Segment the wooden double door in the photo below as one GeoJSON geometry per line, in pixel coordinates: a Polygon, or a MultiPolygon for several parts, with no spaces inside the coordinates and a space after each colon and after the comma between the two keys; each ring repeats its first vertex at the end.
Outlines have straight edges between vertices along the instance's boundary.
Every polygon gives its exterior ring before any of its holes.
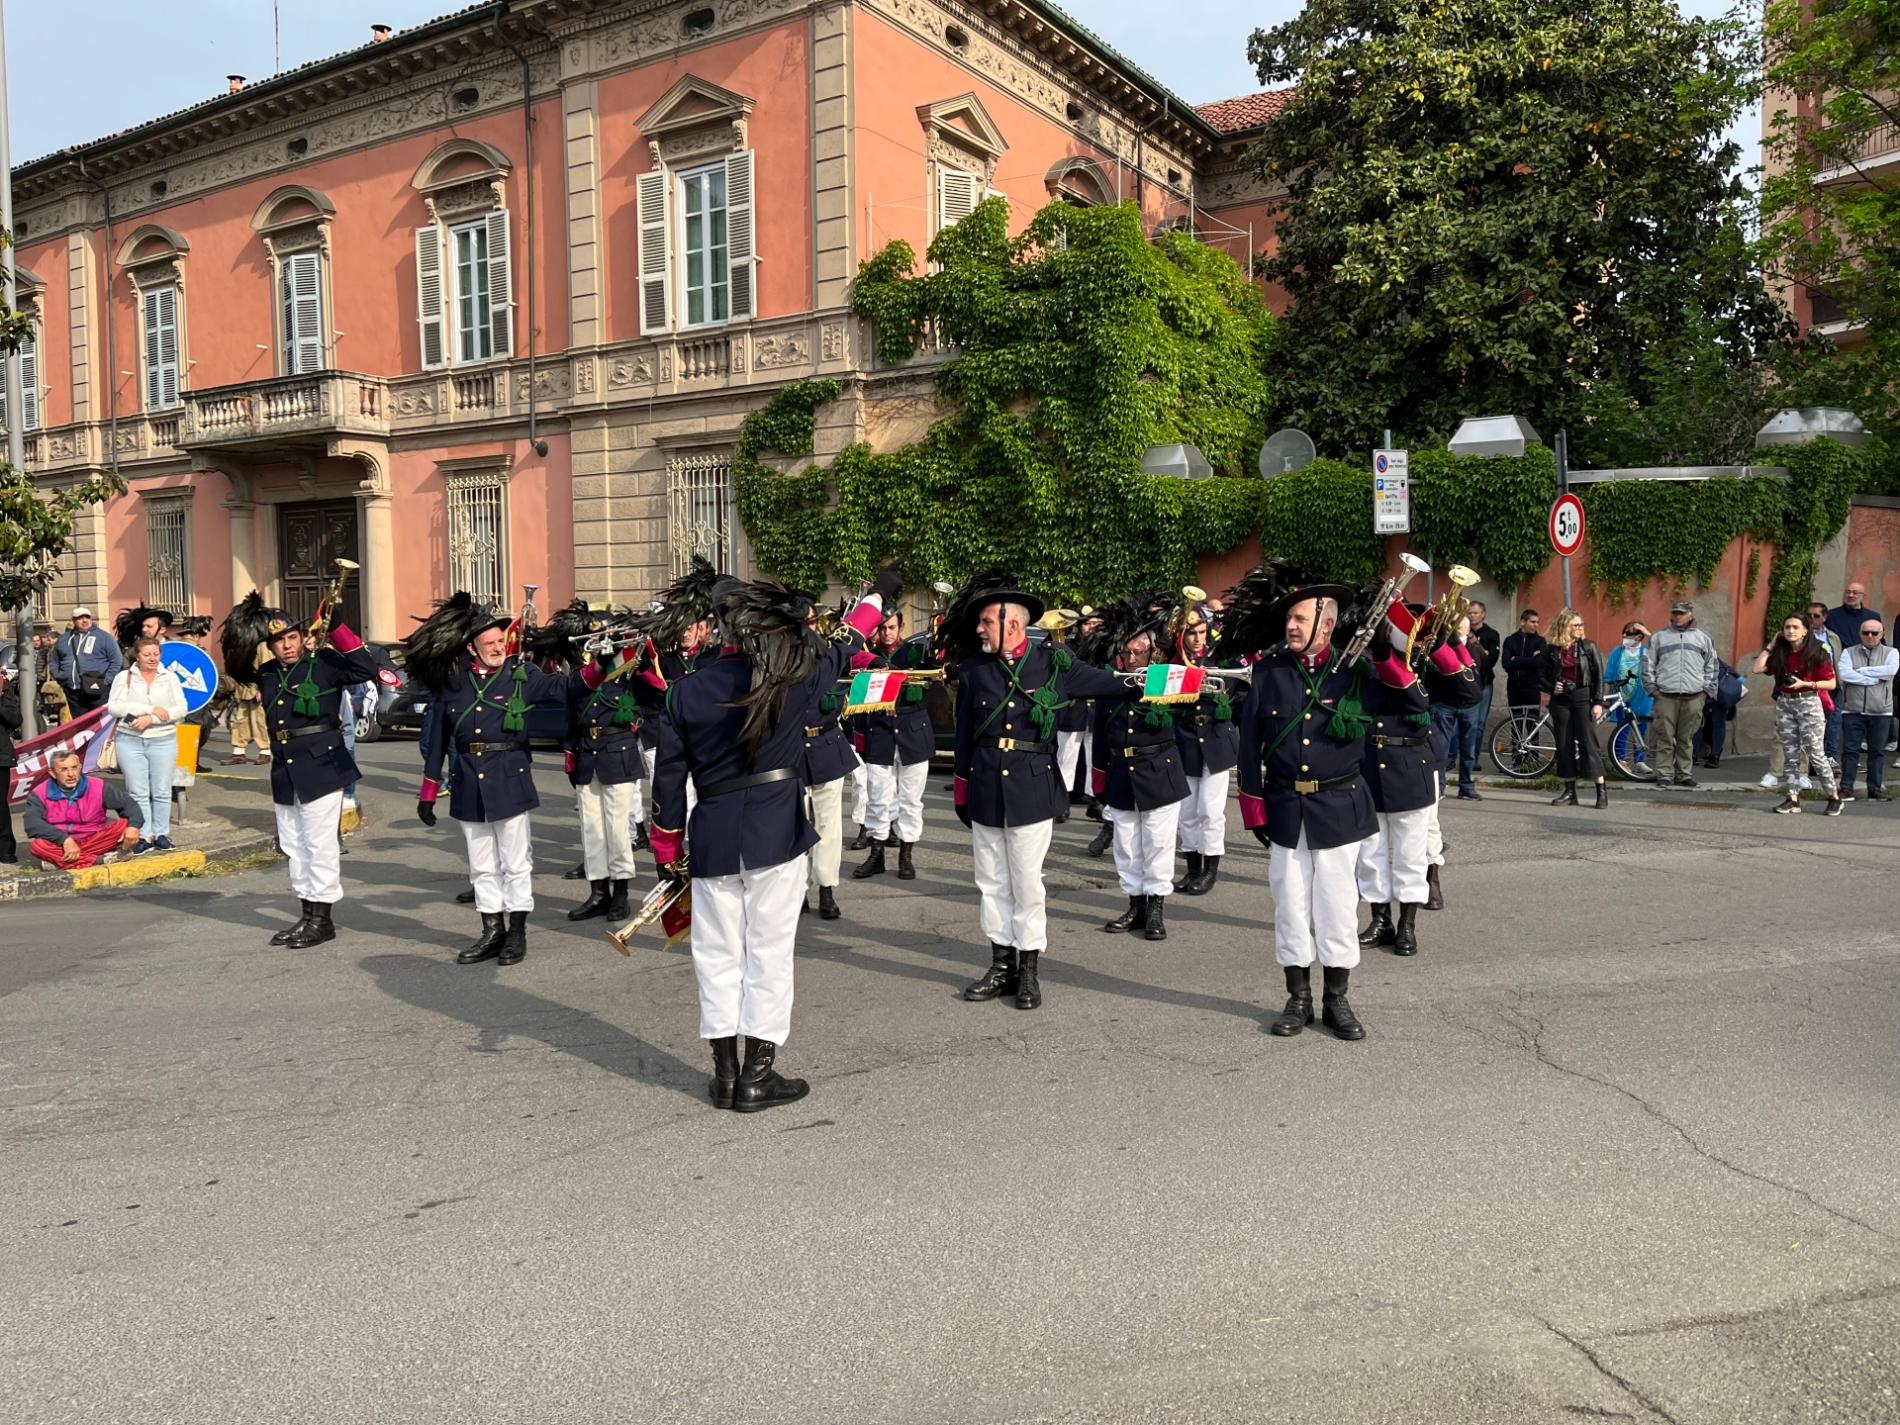
{"type": "MultiPolygon", "coordinates": [[[[336,575],[338,557],[360,562],[358,504],[354,499],[279,506],[278,539],[283,607],[293,620],[309,620],[336,575]]],[[[340,611],[333,618],[361,631],[361,570],[351,572],[340,611]]]]}

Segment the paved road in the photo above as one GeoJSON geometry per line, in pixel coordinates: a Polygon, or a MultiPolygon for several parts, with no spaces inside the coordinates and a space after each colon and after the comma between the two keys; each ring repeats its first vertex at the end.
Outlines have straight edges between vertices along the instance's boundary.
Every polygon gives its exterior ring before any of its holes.
{"type": "Polygon", "coordinates": [[[459,838],[407,820],[413,745],[374,748],[368,796],[395,818],[355,844],[339,943],[299,955],[261,944],[288,915],[272,873],[0,910],[0,1110],[6,1233],[0,1420],[70,1422],[1050,1422],[1890,1422],[1900,1413],[1900,1177],[1894,1144],[1900,972],[1893,880],[1900,816],[1858,804],[1842,820],[1762,816],[1763,803],[1621,797],[1608,812],[1554,811],[1529,793],[1446,807],[1451,908],[1426,919],[1418,960],[1373,959],[1355,981],[1367,1042],[1262,1034],[1277,999],[1260,854],[1238,849],[1213,896],[1177,907],[1162,947],[1097,932],[1116,900],[1108,865],[1080,857],[1081,822],[1057,830],[1047,1007],[1034,1015],[953,998],[980,963],[967,853],[936,789],[919,881],[845,887],[846,920],[801,932],[797,1030],[785,1060],[816,1083],[805,1104],[748,1119],[708,1108],[689,963],[645,948],[626,961],[561,919],[575,838],[552,776],[530,959],[511,971],[451,964],[473,917],[453,906],[459,838]]]}

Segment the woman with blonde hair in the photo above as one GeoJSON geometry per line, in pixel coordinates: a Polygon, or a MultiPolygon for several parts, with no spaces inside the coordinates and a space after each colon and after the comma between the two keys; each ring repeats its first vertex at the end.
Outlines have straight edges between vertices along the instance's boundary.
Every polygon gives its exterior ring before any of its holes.
{"type": "Polygon", "coordinates": [[[1577,805],[1577,779],[1586,776],[1595,781],[1597,810],[1608,805],[1603,758],[1594,727],[1603,710],[1604,661],[1596,645],[1586,637],[1584,619],[1573,607],[1561,610],[1551,626],[1541,668],[1541,688],[1547,696],[1556,743],[1557,768],[1566,785],[1551,805],[1577,805]]]}
{"type": "Polygon", "coordinates": [[[184,694],[175,674],[161,665],[162,647],[159,638],[139,634],[133,645],[133,661],[113,679],[107,702],[109,713],[119,721],[113,736],[127,793],[143,814],[142,835],[133,852],[174,849],[169,835],[174,767],[178,751],[177,724],[188,714],[184,694]]]}

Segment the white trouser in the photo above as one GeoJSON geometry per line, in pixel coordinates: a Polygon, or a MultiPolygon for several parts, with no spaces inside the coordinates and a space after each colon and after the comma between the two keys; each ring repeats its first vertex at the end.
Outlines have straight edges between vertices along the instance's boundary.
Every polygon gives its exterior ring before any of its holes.
{"type": "Polygon", "coordinates": [[[894,827],[900,842],[914,844],[920,840],[923,828],[923,800],[928,778],[928,762],[908,763],[899,761],[890,766],[866,765],[867,788],[865,830],[875,840],[886,839],[894,827]]]}
{"type": "Polygon", "coordinates": [[[1113,850],[1122,892],[1130,896],[1165,896],[1172,888],[1177,828],[1183,803],[1171,803],[1166,806],[1139,811],[1127,811],[1105,806],[1104,815],[1113,830],[1113,850]]]}
{"type": "Polygon", "coordinates": [[[809,817],[820,840],[809,852],[810,867],[809,884],[814,887],[835,888],[839,883],[843,844],[842,827],[842,802],[844,778],[840,777],[810,788],[808,792],[809,817]]]}
{"type": "Polygon", "coordinates": [[[1079,762],[1084,770],[1084,779],[1079,785],[1086,791],[1088,784],[1086,773],[1088,765],[1088,735],[1086,731],[1059,731],[1056,735],[1056,752],[1058,764],[1065,787],[1070,788],[1076,787],[1075,773],[1079,762]]]}
{"type": "Polygon", "coordinates": [[[1022,826],[999,828],[976,823],[971,827],[976,885],[980,896],[980,923],[990,943],[1038,953],[1047,947],[1046,898],[1042,869],[1054,827],[1053,819],[1022,826]]]}
{"type": "Polygon", "coordinates": [[[344,897],[340,877],[340,840],[339,821],[344,794],[340,789],[311,802],[274,806],[277,840],[288,861],[290,886],[299,899],[324,904],[335,904],[344,897]]]}
{"type": "Polygon", "coordinates": [[[613,879],[632,880],[638,873],[628,827],[633,818],[632,805],[637,783],[606,785],[596,780],[576,788],[586,875],[590,881],[613,879]]]}
{"type": "Polygon", "coordinates": [[[1275,903],[1276,960],[1283,966],[1311,965],[1316,958],[1327,968],[1353,968],[1359,963],[1356,871],[1364,843],[1360,841],[1318,851],[1310,847],[1303,827],[1297,848],[1289,849],[1275,843],[1270,851],[1269,880],[1275,903]]]}
{"type": "Polygon", "coordinates": [[[788,1038],[793,1000],[793,966],[796,931],[808,873],[805,854],[775,866],[731,875],[692,878],[691,945],[700,998],[700,1037],[710,1039],[742,1035],[781,1046],[788,1038]]]}
{"type": "Polygon", "coordinates": [[[1183,850],[1218,857],[1224,855],[1227,801],[1231,775],[1229,770],[1188,778],[1189,797],[1180,805],[1180,842],[1183,850]]]}
{"type": "Polygon", "coordinates": [[[630,842],[637,833],[638,826],[646,817],[646,782],[642,779],[628,784],[630,799],[628,833],[630,842]]]}
{"type": "Polygon", "coordinates": [[[471,882],[475,891],[477,910],[484,914],[533,910],[532,875],[532,842],[529,813],[525,812],[494,822],[460,822],[466,844],[471,882]]]}
{"type": "Polygon", "coordinates": [[[1429,893],[1427,878],[1429,831],[1436,817],[1436,804],[1405,812],[1378,814],[1376,835],[1361,843],[1357,875],[1360,899],[1372,905],[1391,904],[1424,905],[1429,893]]]}
{"type": "Polygon", "coordinates": [[[1440,866],[1444,865],[1444,846],[1438,810],[1438,805],[1435,801],[1431,806],[1427,832],[1427,861],[1429,865],[1440,866]]]}

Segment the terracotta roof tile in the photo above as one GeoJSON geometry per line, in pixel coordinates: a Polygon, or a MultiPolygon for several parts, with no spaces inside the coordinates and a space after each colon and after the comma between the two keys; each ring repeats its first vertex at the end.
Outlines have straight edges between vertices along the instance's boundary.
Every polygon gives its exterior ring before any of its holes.
{"type": "Polygon", "coordinates": [[[1196,113],[1213,127],[1224,133],[1232,133],[1262,126],[1272,119],[1286,105],[1293,92],[1290,88],[1262,91],[1195,106],[1196,113]]]}

